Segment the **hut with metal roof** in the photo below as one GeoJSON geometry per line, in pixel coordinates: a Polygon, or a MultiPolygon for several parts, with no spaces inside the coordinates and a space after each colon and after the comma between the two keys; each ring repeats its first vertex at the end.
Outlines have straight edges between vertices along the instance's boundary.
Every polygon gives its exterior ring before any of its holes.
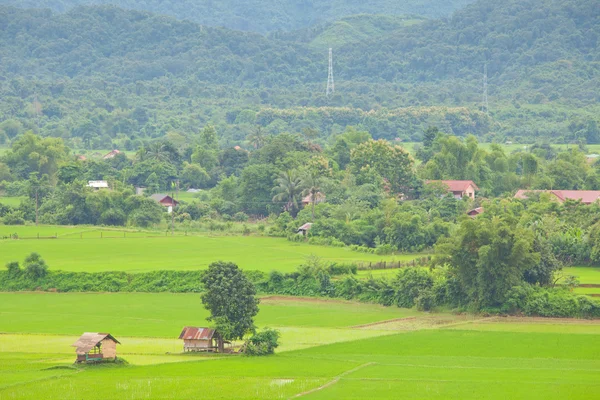
{"type": "Polygon", "coordinates": [[[184,352],[194,351],[195,352],[207,352],[224,351],[224,343],[230,343],[223,340],[221,336],[216,330],[210,328],[198,327],[184,327],[178,338],[184,340],[184,352]]]}
{"type": "Polygon", "coordinates": [[[76,350],[77,357],[76,362],[95,362],[107,360],[115,361],[117,356],[116,349],[116,345],[121,343],[109,333],[96,333],[86,332],[72,345],[76,350]]]}

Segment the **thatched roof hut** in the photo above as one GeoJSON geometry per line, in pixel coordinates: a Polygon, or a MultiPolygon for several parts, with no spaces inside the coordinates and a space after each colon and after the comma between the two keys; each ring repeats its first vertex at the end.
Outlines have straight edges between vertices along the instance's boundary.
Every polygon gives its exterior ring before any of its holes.
{"type": "Polygon", "coordinates": [[[116,345],[121,343],[109,333],[96,333],[86,332],[71,346],[76,347],[77,358],[76,362],[94,362],[106,360],[116,360],[116,345]]]}

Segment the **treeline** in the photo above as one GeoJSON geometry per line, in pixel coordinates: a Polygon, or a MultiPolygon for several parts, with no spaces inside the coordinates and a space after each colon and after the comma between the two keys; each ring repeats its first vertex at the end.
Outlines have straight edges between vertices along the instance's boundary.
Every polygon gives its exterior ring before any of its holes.
{"type": "Polygon", "coordinates": [[[203,26],[138,11],[127,11],[108,6],[76,8],[66,14],[53,14],[47,10],[24,10],[0,7],[0,51],[3,55],[0,85],[0,124],[0,144],[31,128],[45,136],[63,137],[76,148],[98,149],[110,145],[134,151],[146,141],[171,135],[188,138],[198,133],[199,127],[210,122],[222,132],[222,144],[239,145],[257,124],[270,133],[316,129],[322,142],[351,124],[368,130],[377,138],[418,140],[426,124],[434,124],[451,135],[475,134],[487,140],[533,142],[540,138],[558,142],[598,143],[600,139],[592,124],[597,123],[598,56],[598,13],[594,0],[572,1],[566,3],[507,0],[493,3],[479,2],[456,13],[452,19],[399,27],[387,35],[335,48],[336,93],[328,98],[323,90],[328,51],[304,42],[203,26]],[[491,115],[479,113],[483,64],[488,63],[491,115]],[[291,117],[272,110],[293,109],[291,117]],[[306,116],[297,108],[308,107],[306,116]]]}
{"type": "MultiPolygon", "coordinates": [[[[243,272],[255,286],[259,293],[298,296],[340,298],[407,308],[415,307],[421,310],[452,309],[458,312],[481,312],[499,314],[522,314],[532,316],[594,318],[600,317],[600,303],[586,296],[578,296],[571,293],[569,286],[553,286],[536,284],[518,280],[516,285],[505,288],[501,303],[474,303],[465,290],[464,282],[453,266],[439,267],[432,270],[409,267],[400,269],[394,278],[378,278],[356,279],[356,265],[345,265],[327,264],[316,258],[310,258],[294,273],[247,271],[243,272]]],[[[5,291],[104,292],[203,293],[201,281],[205,271],[157,271],[131,274],[124,272],[102,272],[94,273],[38,270],[32,274],[30,255],[23,270],[15,263],[9,263],[7,271],[0,271],[0,290],[5,291]]],[[[34,262],[41,260],[38,254],[34,256],[34,262]]]]}
{"type": "Polygon", "coordinates": [[[473,1],[470,0],[452,0],[448,1],[432,0],[413,0],[400,3],[392,0],[375,0],[370,2],[348,1],[341,2],[332,0],[313,1],[299,0],[251,0],[243,2],[227,0],[217,2],[208,0],[194,1],[188,0],[172,1],[150,0],[46,0],[37,1],[26,0],[0,0],[0,4],[4,4],[24,8],[48,8],[60,12],[64,12],[81,5],[90,5],[113,4],[123,8],[151,12],[175,17],[179,19],[190,20],[203,25],[216,26],[224,26],[231,29],[264,33],[275,31],[286,31],[299,29],[325,21],[334,20],[347,15],[360,14],[406,15],[411,14],[429,17],[445,17],[455,10],[473,1]]]}
{"type": "MultiPolygon", "coordinates": [[[[401,146],[381,140],[373,140],[368,132],[349,127],[323,148],[314,142],[315,131],[307,129],[300,134],[271,135],[258,128],[248,136],[249,150],[239,147],[222,149],[219,145],[219,133],[208,124],[190,142],[173,139],[150,143],[130,157],[120,153],[111,158],[83,158],[72,154],[61,139],[45,138],[29,133],[20,136],[0,159],[0,190],[6,195],[26,198],[19,207],[0,206],[0,220],[6,224],[20,224],[36,221],[36,203],[38,222],[49,224],[133,226],[152,227],[165,221],[166,209],[147,196],[158,193],[175,196],[191,187],[199,191],[177,205],[172,219],[179,228],[192,228],[201,224],[218,231],[229,221],[245,222],[251,218],[270,218],[259,227],[261,233],[301,240],[296,229],[305,223],[312,222],[309,241],[328,245],[355,246],[357,250],[372,251],[382,254],[430,249],[441,238],[451,235],[468,210],[481,206],[486,209],[495,203],[486,199],[513,196],[518,189],[600,190],[599,164],[591,162],[579,147],[561,151],[549,145],[535,145],[509,153],[500,145],[481,146],[473,136],[463,139],[430,128],[424,134],[424,141],[413,150],[416,160],[401,146]],[[442,184],[426,181],[444,179],[472,180],[480,189],[475,199],[455,199],[442,184]],[[87,181],[107,180],[110,190],[95,190],[87,186],[87,181]],[[136,195],[136,186],[145,188],[144,195],[136,195]]],[[[553,232],[562,237],[552,239],[564,254],[563,259],[593,262],[590,231],[597,220],[598,205],[560,204],[543,195],[533,195],[529,201],[513,200],[521,209],[519,217],[526,221],[555,219],[553,232]]]]}

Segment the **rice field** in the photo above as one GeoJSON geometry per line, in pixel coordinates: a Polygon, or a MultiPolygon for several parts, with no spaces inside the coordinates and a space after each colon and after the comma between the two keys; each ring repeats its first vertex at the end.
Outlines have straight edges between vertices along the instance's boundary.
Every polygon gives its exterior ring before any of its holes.
{"type": "Polygon", "coordinates": [[[0,399],[110,399],[185,398],[272,399],[306,398],[312,399],[596,399],[600,369],[600,322],[556,319],[483,317],[429,313],[350,302],[280,297],[262,298],[257,325],[274,327],[282,332],[281,345],[276,355],[261,358],[181,354],[181,344],[177,336],[183,324],[205,325],[205,315],[197,295],[145,294],[98,294],[0,293],[0,399]],[[117,351],[127,364],[73,365],[74,353],[70,346],[83,331],[95,331],[101,325],[121,341],[117,351]]]}
{"type": "Polygon", "coordinates": [[[25,197],[10,197],[0,196],[0,204],[2,204],[13,207],[18,207],[21,203],[23,201],[27,198],[25,197]]]}
{"type": "Polygon", "coordinates": [[[357,252],[345,248],[311,245],[304,243],[291,242],[283,238],[244,236],[214,236],[204,235],[186,236],[182,233],[172,236],[167,232],[136,231],[101,229],[87,227],[13,226],[0,226],[0,238],[17,234],[19,238],[32,238],[32,240],[0,240],[0,265],[13,261],[23,260],[31,252],[39,252],[52,270],[88,272],[113,271],[142,272],[156,270],[185,270],[204,269],[212,262],[222,260],[235,262],[243,269],[268,272],[275,270],[286,272],[294,271],[310,255],[315,255],[326,261],[342,263],[393,261],[410,261],[419,255],[409,255],[382,256],[357,252]],[[57,239],[35,240],[38,234],[42,237],[57,236],[57,239]]]}

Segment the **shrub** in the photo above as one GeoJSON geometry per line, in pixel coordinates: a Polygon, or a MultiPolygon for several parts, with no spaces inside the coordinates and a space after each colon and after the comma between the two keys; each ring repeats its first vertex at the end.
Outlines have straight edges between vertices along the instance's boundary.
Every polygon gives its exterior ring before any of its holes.
{"type": "Polygon", "coordinates": [[[26,274],[31,278],[35,280],[42,278],[46,276],[48,268],[45,262],[38,253],[33,252],[26,258],[24,263],[25,267],[26,274]]]}
{"type": "Polygon", "coordinates": [[[253,335],[246,343],[246,347],[245,354],[249,356],[261,356],[266,355],[273,354],[275,349],[279,346],[278,341],[280,335],[279,331],[272,329],[266,329],[253,335]]]}
{"type": "Polygon", "coordinates": [[[16,277],[20,275],[22,271],[21,271],[20,267],[19,262],[10,262],[6,264],[7,272],[8,276],[11,277],[16,277]]]}
{"type": "Polygon", "coordinates": [[[21,225],[25,224],[24,213],[21,211],[13,210],[9,212],[2,218],[2,222],[6,225],[21,225]]]}

